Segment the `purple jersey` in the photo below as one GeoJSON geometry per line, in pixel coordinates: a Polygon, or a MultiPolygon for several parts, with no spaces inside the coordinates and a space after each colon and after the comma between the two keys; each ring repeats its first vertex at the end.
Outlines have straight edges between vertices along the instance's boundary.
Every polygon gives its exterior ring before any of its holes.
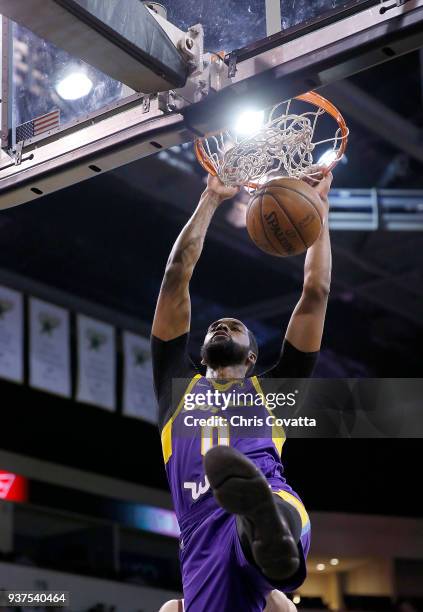
{"type": "Polygon", "coordinates": [[[210,612],[239,610],[257,612],[264,609],[266,594],[275,587],[261,573],[245,559],[237,535],[235,518],[219,507],[213,496],[203,468],[203,456],[213,445],[231,445],[244,454],[262,471],[273,491],[283,499],[297,508],[302,520],[302,570],[284,590],[293,590],[304,580],[305,560],[310,544],[310,522],[301,500],[285,481],[280,455],[285,438],[283,430],[266,418],[273,414],[262,402],[263,393],[257,376],[223,384],[196,374],[189,384],[175,411],[162,430],[162,449],[176,514],[181,528],[181,560],[186,612],[210,612]],[[210,403],[204,406],[200,400],[208,391],[212,393],[216,390],[233,398],[224,411],[221,405],[210,403]]]}
{"type": "Polygon", "coordinates": [[[261,470],[267,479],[275,479],[279,482],[285,482],[282,474],[283,470],[280,458],[280,454],[284,440],[284,430],[264,425],[255,427],[253,423],[261,423],[270,414],[264,405],[258,406],[252,402],[261,391],[257,377],[248,378],[221,385],[210,379],[197,375],[191,381],[182,400],[175,412],[162,431],[162,443],[167,475],[169,481],[178,520],[184,517],[192,508],[212,496],[206,479],[203,466],[203,456],[215,444],[226,444],[231,445],[251,459],[261,470]],[[231,398],[235,396],[232,403],[237,403],[237,408],[229,407],[225,410],[216,405],[199,406],[195,398],[216,389],[231,398]],[[205,420],[214,416],[216,426],[197,424],[199,419],[205,420]],[[242,427],[236,424],[245,422],[253,424],[242,427]],[[190,398],[189,408],[184,400],[190,398]],[[241,437],[241,431],[246,437],[241,437]],[[231,421],[235,423],[232,427],[231,421]]]}

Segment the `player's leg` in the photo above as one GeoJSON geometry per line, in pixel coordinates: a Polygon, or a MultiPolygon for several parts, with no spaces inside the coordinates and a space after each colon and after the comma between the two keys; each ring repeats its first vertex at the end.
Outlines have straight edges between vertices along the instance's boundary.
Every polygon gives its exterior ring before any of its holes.
{"type": "Polygon", "coordinates": [[[276,498],[261,471],[244,455],[232,447],[219,446],[209,450],[205,457],[205,470],[217,502],[227,511],[238,516],[237,521],[238,532],[245,557],[252,559],[270,581],[283,582],[296,574],[300,567],[301,560],[298,543],[301,535],[301,517],[282,499],[276,498]]]}

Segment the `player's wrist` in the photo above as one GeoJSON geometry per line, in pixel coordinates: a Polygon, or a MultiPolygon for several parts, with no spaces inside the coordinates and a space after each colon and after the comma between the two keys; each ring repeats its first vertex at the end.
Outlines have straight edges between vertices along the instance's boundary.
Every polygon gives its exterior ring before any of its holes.
{"type": "Polygon", "coordinates": [[[222,203],[225,198],[220,194],[209,187],[208,187],[204,190],[203,195],[205,199],[206,199],[208,203],[217,207],[218,206],[222,203]]]}

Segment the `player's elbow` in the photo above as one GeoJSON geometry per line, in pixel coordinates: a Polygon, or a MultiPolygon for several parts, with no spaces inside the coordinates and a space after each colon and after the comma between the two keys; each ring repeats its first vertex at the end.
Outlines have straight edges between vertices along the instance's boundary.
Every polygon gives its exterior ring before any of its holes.
{"type": "Polygon", "coordinates": [[[330,292],[330,279],[325,279],[317,278],[309,274],[305,279],[303,287],[303,298],[314,302],[319,301],[317,302],[325,301],[328,299],[330,292]]]}

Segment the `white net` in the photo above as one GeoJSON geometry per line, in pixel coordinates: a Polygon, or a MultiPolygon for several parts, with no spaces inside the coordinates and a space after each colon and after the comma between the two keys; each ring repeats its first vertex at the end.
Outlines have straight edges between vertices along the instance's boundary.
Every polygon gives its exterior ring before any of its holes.
{"type": "Polygon", "coordinates": [[[321,178],[322,165],[327,162],[328,166],[334,161],[341,157],[340,148],[343,139],[347,137],[339,126],[332,138],[317,141],[313,141],[318,118],[327,113],[322,107],[299,114],[291,112],[292,100],[274,106],[268,116],[264,126],[251,135],[242,137],[234,131],[227,131],[205,138],[203,142],[204,151],[219,177],[225,185],[261,184],[275,177],[286,176],[300,179],[306,176],[317,181],[321,178]],[[322,145],[326,145],[323,164],[321,159],[322,145]]]}

